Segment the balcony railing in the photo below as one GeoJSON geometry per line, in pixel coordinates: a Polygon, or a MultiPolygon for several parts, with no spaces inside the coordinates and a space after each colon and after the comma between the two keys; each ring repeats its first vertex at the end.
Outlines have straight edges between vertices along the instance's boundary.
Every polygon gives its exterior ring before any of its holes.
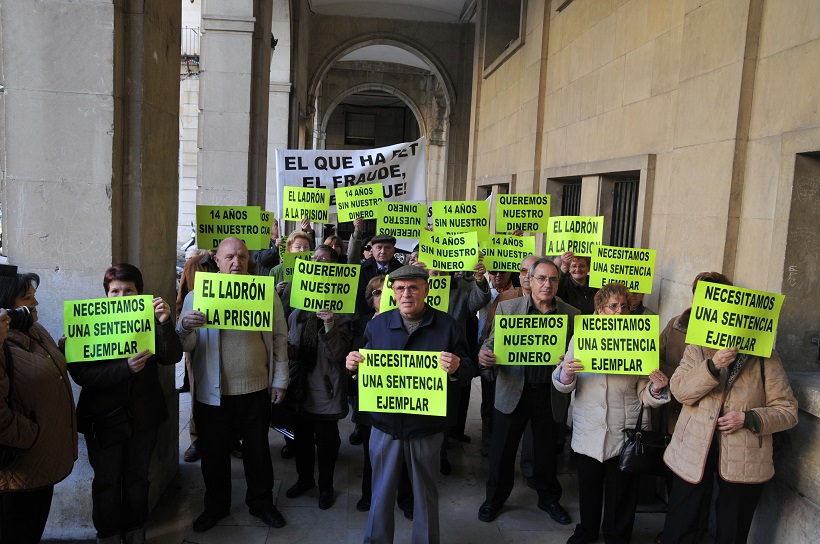
{"type": "Polygon", "coordinates": [[[191,27],[183,27],[181,35],[181,56],[184,58],[188,58],[199,57],[200,53],[200,29],[191,27]]]}

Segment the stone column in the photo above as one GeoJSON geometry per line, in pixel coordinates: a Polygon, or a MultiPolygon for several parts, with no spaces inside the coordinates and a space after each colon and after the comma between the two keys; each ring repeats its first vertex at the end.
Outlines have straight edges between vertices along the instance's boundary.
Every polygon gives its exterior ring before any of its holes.
{"type": "Polygon", "coordinates": [[[253,0],[203,0],[202,7],[201,65],[200,78],[198,137],[198,180],[197,203],[212,205],[246,205],[248,200],[249,141],[250,135],[252,58],[254,23],[253,0]]]}

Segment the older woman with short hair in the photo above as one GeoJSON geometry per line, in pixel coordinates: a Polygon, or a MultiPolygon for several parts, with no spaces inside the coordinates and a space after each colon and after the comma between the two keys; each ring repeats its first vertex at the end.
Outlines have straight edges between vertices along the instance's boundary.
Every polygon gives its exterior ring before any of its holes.
{"type": "Polygon", "coordinates": [[[0,338],[3,344],[0,354],[0,443],[18,449],[17,457],[0,471],[0,544],[27,544],[40,542],[48,518],[55,485],[71,474],[77,455],[77,429],[72,390],[66,371],[66,358],[45,328],[38,323],[37,301],[35,295],[41,279],[35,274],[18,274],[15,266],[0,265],[0,308],[11,309],[12,317],[4,313],[0,318],[0,338]],[[7,401],[11,390],[11,403],[7,401]]]}
{"type": "MultiPolygon", "coordinates": [[[[77,408],[79,430],[85,435],[89,460],[94,472],[92,484],[92,517],[99,543],[120,544],[142,544],[145,540],[144,525],[148,517],[149,466],[158,436],[159,426],[168,419],[168,411],[159,379],[159,365],[172,366],[182,358],[182,347],[174,326],[169,304],[160,297],[154,297],[152,301],[154,319],[155,353],[147,349],[127,358],[71,363],[69,370],[74,381],[82,387],[77,408]]],[[[138,268],[125,262],[107,268],[102,281],[107,298],[138,295],[143,293],[143,276],[138,268]]]]}
{"type": "MultiPolygon", "coordinates": [[[[563,393],[575,391],[572,416],[572,448],[578,455],[578,470],[580,522],[566,544],[580,544],[597,541],[600,527],[607,543],[629,543],[631,538],[638,496],[638,475],[619,471],[619,457],[625,443],[623,429],[636,426],[643,405],[657,407],[669,401],[668,378],[659,370],[652,371],[648,376],[579,373],[586,363],[574,357],[574,337],[562,362],[553,372],[556,390],[563,393]],[[603,506],[603,524],[600,523],[603,506]]],[[[628,291],[622,284],[609,283],[595,294],[596,315],[625,315],[629,314],[628,291]]]]}
{"type": "MultiPolygon", "coordinates": [[[[673,473],[667,516],[662,535],[663,544],[687,542],[697,530],[699,510],[708,499],[713,479],[716,483],[716,522],[715,543],[745,543],[747,539],[755,509],[762,493],[764,484],[774,476],[773,451],[773,434],[797,425],[797,403],[778,355],[774,350],[768,358],[739,353],[735,346],[717,350],[691,344],[685,348],[681,362],[671,378],[671,392],[682,405],[682,410],[663,460],[673,473]]],[[[696,282],[720,280],[726,276],[710,276],[696,278],[696,282]]]]}

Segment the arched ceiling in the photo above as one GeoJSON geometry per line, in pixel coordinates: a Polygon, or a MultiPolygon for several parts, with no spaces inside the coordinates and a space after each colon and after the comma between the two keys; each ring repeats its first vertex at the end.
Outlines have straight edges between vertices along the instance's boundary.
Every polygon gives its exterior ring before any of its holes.
{"type": "Polygon", "coordinates": [[[341,58],[338,62],[351,61],[373,61],[386,62],[405,65],[430,71],[430,68],[424,61],[414,54],[398,47],[387,45],[371,45],[355,50],[341,58]]]}
{"type": "Polygon", "coordinates": [[[475,17],[476,0],[309,0],[310,8],[316,14],[344,16],[400,19],[449,23],[468,22],[475,17]]]}

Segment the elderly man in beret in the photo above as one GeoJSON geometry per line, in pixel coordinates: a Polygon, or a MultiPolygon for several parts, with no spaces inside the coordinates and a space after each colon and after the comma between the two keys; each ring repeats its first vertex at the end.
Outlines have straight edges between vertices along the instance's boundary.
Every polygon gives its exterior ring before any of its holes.
{"type": "MultiPolygon", "coordinates": [[[[399,260],[395,258],[396,238],[389,235],[381,234],[375,236],[370,239],[371,256],[361,263],[361,267],[356,305],[356,312],[359,316],[372,315],[374,310],[368,306],[365,294],[365,290],[369,281],[374,277],[391,273],[403,265],[399,260]]],[[[348,246],[348,263],[358,263],[358,257],[360,253],[363,239],[362,218],[358,217],[354,220],[354,231],[348,246]]]]}
{"type": "MultiPolygon", "coordinates": [[[[394,506],[399,478],[403,462],[407,463],[413,485],[414,507],[412,542],[439,543],[438,491],[436,484],[436,465],[446,417],[406,413],[373,413],[371,415],[373,423],[370,444],[370,452],[373,466],[371,507],[364,542],[393,542],[394,506]]],[[[474,366],[468,355],[466,338],[455,320],[447,314],[428,306],[424,301],[428,293],[427,272],[419,267],[408,265],[391,272],[392,285],[398,308],[378,315],[368,323],[365,333],[366,349],[401,351],[439,351],[439,366],[448,376],[448,386],[458,386],[472,378],[474,366]]],[[[354,351],[347,356],[346,365],[349,371],[355,374],[364,358],[360,352],[354,351]]]]}

